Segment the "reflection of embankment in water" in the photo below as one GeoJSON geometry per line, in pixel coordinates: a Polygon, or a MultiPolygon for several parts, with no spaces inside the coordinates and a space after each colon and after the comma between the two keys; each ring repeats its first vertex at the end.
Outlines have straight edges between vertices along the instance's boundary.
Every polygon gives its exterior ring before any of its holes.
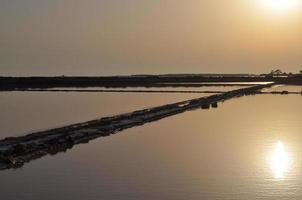
{"type": "Polygon", "coordinates": [[[0,141],[0,169],[18,168],[31,161],[47,155],[53,155],[68,150],[77,144],[86,143],[95,138],[108,136],[129,128],[142,125],[151,122],[155,121],[174,115],[199,108],[208,109],[211,107],[217,108],[219,102],[246,95],[256,94],[258,90],[268,87],[270,87],[274,84],[270,84],[266,85],[261,85],[248,88],[245,88],[201,98],[185,101],[133,112],[116,116],[103,118],[83,123],[76,124],[64,127],[36,133],[20,137],[11,137],[0,141]]]}

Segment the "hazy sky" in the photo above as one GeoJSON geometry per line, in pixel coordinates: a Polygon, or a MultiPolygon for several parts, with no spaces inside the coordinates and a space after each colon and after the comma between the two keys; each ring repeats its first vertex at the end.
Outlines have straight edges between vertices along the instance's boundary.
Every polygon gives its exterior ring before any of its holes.
{"type": "Polygon", "coordinates": [[[0,0],[0,75],[94,75],[172,73],[202,73],[211,72],[215,73],[266,72],[274,68],[280,68],[291,71],[297,71],[302,69],[302,11],[301,7],[285,11],[270,9],[259,4],[257,0],[108,0],[0,0]]]}

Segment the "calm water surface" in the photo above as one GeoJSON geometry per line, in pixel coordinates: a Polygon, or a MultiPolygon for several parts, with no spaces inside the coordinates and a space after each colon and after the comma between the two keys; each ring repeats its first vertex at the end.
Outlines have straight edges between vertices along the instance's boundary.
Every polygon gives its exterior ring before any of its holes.
{"type": "MultiPolygon", "coordinates": [[[[48,156],[25,165],[22,169],[5,171],[0,172],[0,185],[1,197],[7,200],[24,199],[28,200],[53,199],[152,199],[206,199],[210,200],[245,199],[302,199],[302,159],[302,126],[301,122],[302,102],[301,96],[297,95],[285,96],[259,95],[231,100],[221,104],[219,108],[207,111],[203,110],[197,110],[172,117],[140,127],[130,129],[110,137],[97,139],[88,144],[80,145],[69,151],[55,156],[48,156]]],[[[6,104],[1,101],[1,109],[6,111],[1,113],[1,118],[6,123],[1,125],[7,132],[11,127],[12,133],[30,129],[34,124],[38,124],[33,129],[46,127],[39,124],[46,120],[54,126],[58,123],[64,123],[63,117],[83,116],[84,119],[96,116],[122,112],[143,106],[149,106],[167,101],[174,102],[178,98],[164,94],[151,99],[134,95],[125,97],[121,94],[114,96],[90,96],[97,99],[90,100],[73,93],[71,97],[51,96],[56,94],[48,94],[42,97],[35,93],[29,100],[20,94],[11,93],[10,95],[1,96],[1,100],[6,99],[6,104]],[[36,110],[30,111],[30,104],[35,102],[36,110]],[[18,101],[25,102],[25,108],[18,105],[18,101]],[[56,113],[59,120],[52,121],[56,113]],[[44,118],[45,114],[53,117],[50,119],[44,118]],[[5,121],[6,116],[13,119],[5,121]],[[46,104],[50,106],[45,109],[46,104]]],[[[82,120],[82,117],[75,117],[71,120],[82,120]]]]}
{"type": "Polygon", "coordinates": [[[284,91],[284,90],[292,92],[301,92],[302,90],[302,86],[297,86],[291,85],[293,86],[281,85],[276,85],[276,86],[263,90],[266,91],[284,91]]]}
{"type": "Polygon", "coordinates": [[[1,137],[21,135],[34,131],[63,126],[69,124],[77,123],[118,114],[140,110],[144,108],[152,107],[201,97],[206,95],[202,94],[176,94],[146,93],[148,94],[140,93],[81,93],[73,92],[69,93],[53,92],[0,92],[0,107],[1,111],[0,116],[1,130],[0,135],[1,137]]]}
{"type": "Polygon", "coordinates": [[[156,91],[162,91],[166,90],[171,91],[229,91],[242,88],[249,87],[251,86],[227,86],[227,83],[226,85],[218,86],[206,86],[206,83],[205,86],[191,87],[133,87],[117,88],[113,88],[97,87],[77,88],[51,88],[47,90],[57,90],[55,89],[62,90],[121,90],[142,91],[140,90],[147,91],[151,91],[149,90],[156,91]]]}

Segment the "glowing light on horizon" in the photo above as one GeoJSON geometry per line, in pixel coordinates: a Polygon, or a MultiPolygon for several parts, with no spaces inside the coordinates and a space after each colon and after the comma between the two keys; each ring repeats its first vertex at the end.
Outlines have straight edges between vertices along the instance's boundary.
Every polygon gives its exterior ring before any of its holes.
{"type": "Polygon", "coordinates": [[[269,158],[269,163],[271,168],[274,173],[276,178],[279,179],[283,178],[287,170],[288,170],[290,161],[289,160],[289,156],[285,149],[284,144],[280,141],[277,142],[275,150],[272,153],[269,158]]]}
{"type": "Polygon", "coordinates": [[[289,12],[297,8],[298,8],[301,3],[301,0],[258,0],[260,5],[267,10],[270,10],[276,13],[280,13],[289,12]]]}

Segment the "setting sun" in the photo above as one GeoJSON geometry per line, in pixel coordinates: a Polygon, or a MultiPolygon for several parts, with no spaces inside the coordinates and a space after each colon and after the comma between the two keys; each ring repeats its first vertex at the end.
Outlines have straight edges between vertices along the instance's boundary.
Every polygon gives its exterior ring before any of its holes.
{"type": "Polygon", "coordinates": [[[279,12],[285,12],[296,9],[299,5],[300,1],[298,0],[259,0],[260,5],[264,8],[272,11],[279,12]]]}

